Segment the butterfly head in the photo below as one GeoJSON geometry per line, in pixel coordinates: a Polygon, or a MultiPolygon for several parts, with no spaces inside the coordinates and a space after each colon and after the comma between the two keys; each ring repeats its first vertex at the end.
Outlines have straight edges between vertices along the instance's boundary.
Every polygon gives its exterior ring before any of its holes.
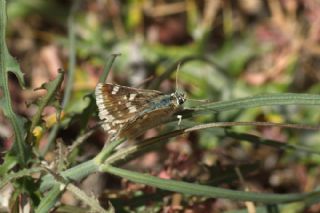
{"type": "Polygon", "coordinates": [[[177,92],[171,93],[171,99],[172,99],[175,106],[178,106],[176,107],[183,105],[186,100],[186,95],[185,93],[176,91],[177,92]]]}

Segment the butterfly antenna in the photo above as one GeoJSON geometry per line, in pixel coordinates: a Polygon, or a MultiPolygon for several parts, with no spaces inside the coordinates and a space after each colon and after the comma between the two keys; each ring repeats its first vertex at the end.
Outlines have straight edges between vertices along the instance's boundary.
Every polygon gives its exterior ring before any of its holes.
{"type": "Polygon", "coordinates": [[[180,69],[181,62],[179,62],[177,66],[176,77],[176,89],[175,89],[177,93],[178,89],[178,73],[180,69]]]}
{"type": "Polygon", "coordinates": [[[211,103],[216,102],[214,100],[202,99],[192,99],[188,98],[188,101],[198,102],[203,103],[211,103]]]}

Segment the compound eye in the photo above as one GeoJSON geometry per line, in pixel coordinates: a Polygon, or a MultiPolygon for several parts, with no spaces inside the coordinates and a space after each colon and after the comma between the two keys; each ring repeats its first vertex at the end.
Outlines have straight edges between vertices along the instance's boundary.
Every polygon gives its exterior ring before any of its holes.
{"type": "Polygon", "coordinates": [[[176,98],[173,92],[170,96],[170,99],[173,100],[176,98]]]}
{"type": "Polygon", "coordinates": [[[181,97],[178,98],[179,105],[182,105],[184,103],[184,99],[181,97]]]}

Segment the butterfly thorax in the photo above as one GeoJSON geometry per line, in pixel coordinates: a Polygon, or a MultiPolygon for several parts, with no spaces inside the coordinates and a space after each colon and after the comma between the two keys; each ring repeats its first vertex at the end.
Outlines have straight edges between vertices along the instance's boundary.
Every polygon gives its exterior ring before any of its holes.
{"type": "Polygon", "coordinates": [[[140,113],[142,114],[151,112],[155,110],[167,108],[171,108],[174,112],[175,110],[176,109],[181,108],[185,100],[183,93],[182,95],[175,93],[173,93],[169,95],[163,95],[153,99],[149,100],[149,108],[147,108],[143,111],[140,113]]]}

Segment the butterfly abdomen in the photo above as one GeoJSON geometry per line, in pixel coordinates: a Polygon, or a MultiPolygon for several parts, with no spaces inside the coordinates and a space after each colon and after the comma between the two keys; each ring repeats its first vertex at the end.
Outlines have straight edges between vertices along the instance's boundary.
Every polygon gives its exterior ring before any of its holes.
{"type": "Polygon", "coordinates": [[[164,95],[160,97],[153,100],[150,100],[149,103],[149,107],[143,112],[147,113],[145,112],[150,112],[158,109],[171,107],[172,104],[170,99],[171,99],[169,95],[164,95]]]}

